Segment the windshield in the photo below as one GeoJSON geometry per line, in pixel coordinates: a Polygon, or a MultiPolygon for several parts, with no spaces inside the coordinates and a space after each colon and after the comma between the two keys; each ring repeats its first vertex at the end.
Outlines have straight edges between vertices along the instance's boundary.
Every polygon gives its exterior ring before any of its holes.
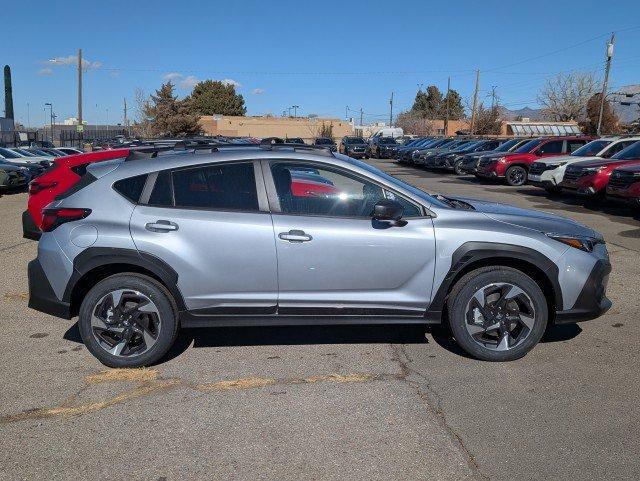
{"type": "Polygon", "coordinates": [[[569,155],[573,156],[580,157],[594,156],[612,142],[611,140],[595,140],[588,143],[576,150],[569,155]]]}
{"type": "Polygon", "coordinates": [[[515,149],[515,153],[528,153],[534,148],[541,144],[544,141],[541,139],[534,139],[524,144],[516,150],[515,149]]]}
{"type": "Polygon", "coordinates": [[[394,138],[390,137],[383,137],[380,139],[380,143],[383,144],[395,144],[397,143],[394,138]]]}
{"type": "Polygon", "coordinates": [[[326,138],[319,138],[315,140],[317,145],[327,144],[331,144],[334,142],[330,139],[326,138]]]}
{"type": "Polygon", "coordinates": [[[0,148],[0,156],[2,156],[2,158],[9,159],[16,159],[20,158],[20,155],[16,154],[16,153],[4,148],[0,148]]]}
{"type": "Polygon", "coordinates": [[[636,142],[630,146],[611,157],[612,159],[627,160],[636,160],[636,159],[640,160],[640,142],[636,142]]]}
{"type": "Polygon", "coordinates": [[[499,152],[508,152],[509,150],[520,142],[522,142],[518,139],[512,139],[503,143],[495,149],[494,150],[494,151],[499,152]]]}
{"type": "Polygon", "coordinates": [[[363,144],[365,143],[364,139],[355,137],[351,137],[351,138],[348,137],[344,139],[344,143],[347,144],[363,144]]]}
{"type": "Polygon", "coordinates": [[[23,149],[18,148],[14,148],[13,151],[23,155],[23,156],[30,157],[36,157],[37,155],[31,152],[27,151],[23,149]]]}

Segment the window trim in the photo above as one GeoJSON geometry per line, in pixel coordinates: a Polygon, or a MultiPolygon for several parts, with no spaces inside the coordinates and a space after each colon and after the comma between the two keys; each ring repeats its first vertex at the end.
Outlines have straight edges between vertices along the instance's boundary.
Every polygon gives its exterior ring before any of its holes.
{"type": "Polygon", "coordinates": [[[235,160],[211,162],[200,164],[164,169],[150,173],[140,199],[139,205],[150,207],[170,209],[202,211],[217,212],[250,213],[256,214],[265,213],[269,213],[269,209],[265,184],[260,166],[258,161],[254,159],[235,160]],[[258,205],[258,210],[251,210],[224,208],[185,206],[176,206],[173,181],[173,173],[179,171],[198,169],[203,169],[218,166],[224,166],[238,164],[250,164],[253,166],[255,187],[257,195],[258,205]],[[170,184],[172,205],[155,205],[148,202],[157,180],[162,172],[168,172],[171,180],[170,184]]]}
{"type": "Polygon", "coordinates": [[[430,219],[434,217],[424,205],[396,189],[392,188],[386,184],[361,173],[353,171],[338,165],[312,160],[283,158],[285,159],[264,159],[260,160],[267,190],[267,197],[272,215],[282,215],[321,218],[349,219],[356,220],[372,220],[371,216],[346,216],[283,212],[280,205],[279,199],[271,171],[271,164],[279,163],[300,164],[300,163],[314,165],[318,166],[327,170],[334,170],[339,174],[343,174],[366,179],[367,182],[374,184],[383,189],[399,196],[417,207],[420,211],[422,215],[411,217],[403,217],[403,219],[411,220],[430,219]]]}

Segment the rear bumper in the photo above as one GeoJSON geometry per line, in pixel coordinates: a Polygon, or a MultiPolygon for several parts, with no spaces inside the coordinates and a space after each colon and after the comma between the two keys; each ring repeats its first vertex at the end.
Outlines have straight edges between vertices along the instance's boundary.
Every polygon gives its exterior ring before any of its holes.
{"type": "Polygon", "coordinates": [[[608,311],[611,307],[612,303],[606,296],[606,288],[609,274],[611,271],[611,264],[604,260],[598,260],[594,266],[573,307],[569,310],[557,311],[555,315],[555,320],[556,324],[572,323],[591,320],[599,317],[608,311]]]}
{"type": "Polygon", "coordinates": [[[29,302],[28,307],[41,312],[65,319],[71,319],[70,307],[69,303],[62,301],[57,298],[49,281],[46,276],[38,259],[33,259],[28,265],[29,302]]]}
{"type": "Polygon", "coordinates": [[[41,231],[36,225],[27,209],[22,214],[22,219],[23,237],[29,239],[35,240],[39,240],[41,236],[41,231]]]}

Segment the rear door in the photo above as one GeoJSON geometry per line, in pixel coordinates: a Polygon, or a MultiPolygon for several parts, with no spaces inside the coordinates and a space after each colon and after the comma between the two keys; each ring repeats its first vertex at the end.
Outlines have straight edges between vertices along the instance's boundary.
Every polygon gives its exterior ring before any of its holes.
{"type": "Polygon", "coordinates": [[[557,156],[562,154],[564,150],[564,140],[552,140],[547,142],[546,142],[538,148],[535,152],[537,156],[542,157],[548,157],[557,156]]]}
{"type": "Polygon", "coordinates": [[[130,223],[132,236],[138,250],[158,257],[168,263],[178,274],[178,286],[189,310],[197,310],[201,314],[267,314],[276,312],[277,294],[277,268],[273,229],[259,164],[249,161],[221,163],[163,171],[153,174],[155,180],[148,182],[141,197],[141,204],[135,208],[130,223]]]}
{"type": "Polygon", "coordinates": [[[340,315],[387,315],[422,316],[429,304],[434,272],[435,246],[433,224],[420,205],[359,174],[319,162],[295,161],[263,161],[263,170],[268,191],[276,238],[279,288],[278,313],[283,314],[340,315]],[[404,224],[399,226],[373,220],[371,216],[374,204],[384,198],[392,198],[404,206],[404,224]]]}

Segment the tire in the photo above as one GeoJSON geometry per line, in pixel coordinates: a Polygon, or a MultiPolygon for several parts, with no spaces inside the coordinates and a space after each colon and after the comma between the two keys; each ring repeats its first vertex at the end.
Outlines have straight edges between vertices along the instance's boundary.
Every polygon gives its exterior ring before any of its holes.
{"type": "Polygon", "coordinates": [[[458,161],[454,163],[453,169],[456,175],[464,175],[466,172],[462,170],[462,161],[458,161]]]}
{"type": "Polygon", "coordinates": [[[520,166],[513,166],[508,168],[505,174],[505,178],[508,185],[513,186],[521,186],[525,184],[527,180],[527,171],[524,167],[520,166]]]}
{"type": "MultiPolygon", "coordinates": [[[[99,361],[107,366],[115,368],[129,368],[147,366],[154,364],[162,358],[172,346],[177,336],[179,324],[176,304],[170,293],[164,286],[154,279],[137,273],[124,273],[111,276],[99,282],[87,293],[80,306],[78,323],[81,336],[86,347],[99,361]],[[155,309],[155,314],[159,320],[159,327],[155,330],[156,337],[152,339],[153,343],[150,347],[140,353],[118,355],[110,353],[98,340],[99,336],[95,332],[112,332],[107,329],[98,328],[91,323],[96,321],[93,315],[103,303],[105,298],[115,291],[139,294],[152,304],[155,309]]],[[[140,313],[143,317],[151,314],[140,313]]],[[[121,299],[125,299],[127,294],[123,294],[121,299]]],[[[135,324],[132,320],[131,325],[135,324]]]]}
{"type": "MultiPolygon", "coordinates": [[[[545,297],[541,289],[535,281],[521,271],[506,266],[492,266],[477,269],[465,275],[455,284],[447,300],[448,322],[452,333],[459,346],[470,355],[480,360],[501,362],[515,360],[524,356],[538,343],[545,331],[548,320],[548,309],[545,297]],[[529,328],[522,322],[514,322],[508,325],[516,325],[511,338],[512,347],[501,350],[498,339],[502,339],[502,328],[489,330],[479,334],[480,340],[474,338],[469,329],[476,329],[476,323],[480,323],[480,332],[484,322],[496,326],[497,317],[476,319],[476,311],[470,311],[469,306],[473,307],[474,295],[478,292],[489,292],[493,289],[497,289],[496,285],[511,285],[521,290],[525,295],[517,294],[516,299],[524,299],[523,306],[530,306],[533,310],[518,309],[518,317],[529,318],[529,328]],[[523,317],[523,312],[532,315],[523,317]],[[515,336],[519,332],[521,337],[515,336]],[[494,342],[493,337],[497,338],[494,342]]],[[[512,298],[508,302],[506,311],[498,312],[497,316],[507,319],[503,312],[514,313],[509,308],[515,302],[512,298]]],[[[517,293],[513,288],[508,292],[517,293]]],[[[495,304],[489,308],[494,309],[495,304]]]]}

